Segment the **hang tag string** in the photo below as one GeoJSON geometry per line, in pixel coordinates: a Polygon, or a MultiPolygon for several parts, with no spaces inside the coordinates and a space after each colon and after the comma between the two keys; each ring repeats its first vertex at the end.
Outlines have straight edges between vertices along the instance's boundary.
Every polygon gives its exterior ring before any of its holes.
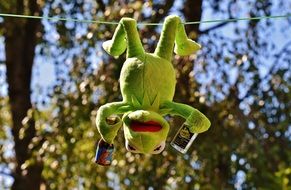
{"type": "MultiPolygon", "coordinates": [[[[103,21],[97,20],[90,20],[82,19],[68,18],[56,17],[38,16],[28,15],[12,14],[8,14],[0,13],[0,16],[5,17],[21,18],[34,19],[41,19],[55,21],[68,21],[73,22],[92,23],[103,24],[114,25],[118,25],[118,22],[103,21]]],[[[272,19],[278,19],[287,18],[291,16],[291,14],[286,14],[288,15],[280,15],[252,17],[235,18],[227,19],[226,19],[206,20],[185,22],[182,24],[187,25],[194,25],[204,23],[216,23],[227,22],[244,21],[253,20],[272,19]]],[[[159,25],[163,25],[163,23],[154,23],[140,22],[136,24],[139,25],[146,25],[150,26],[150,25],[154,26],[159,25]]]]}

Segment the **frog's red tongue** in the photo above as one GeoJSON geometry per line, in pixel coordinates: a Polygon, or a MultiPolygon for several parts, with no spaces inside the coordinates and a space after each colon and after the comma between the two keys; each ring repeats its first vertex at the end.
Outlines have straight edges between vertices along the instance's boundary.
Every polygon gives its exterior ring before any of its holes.
{"type": "Polygon", "coordinates": [[[154,121],[143,122],[133,121],[132,121],[130,126],[133,131],[142,132],[156,132],[160,130],[161,130],[162,126],[158,123],[154,121]]]}

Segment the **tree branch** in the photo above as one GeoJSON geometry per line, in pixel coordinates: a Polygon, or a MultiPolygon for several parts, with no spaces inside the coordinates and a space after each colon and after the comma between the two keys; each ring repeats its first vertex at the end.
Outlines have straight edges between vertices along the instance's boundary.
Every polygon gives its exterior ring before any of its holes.
{"type": "MultiPolygon", "coordinates": [[[[214,30],[224,26],[230,23],[231,22],[224,22],[220,23],[212,27],[206,29],[202,31],[199,31],[199,34],[206,34],[210,32],[212,30],[214,30]]],[[[228,19],[234,19],[234,17],[232,15],[231,11],[231,7],[233,3],[234,2],[230,2],[228,5],[228,9],[227,10],[229,17],[228,19]]],[[[235,20],[234,22],[236,22],[235,20]]]]}
{"type": "Polygon", "coordinates": [[[2,175],[10,177],[14,177],[13,174],[8,173],[3,171],[0,171],[0,175],[2,175]]]}
{"type": "Polygon", "coordinates": [[[217,29],[226,25],[231,22],[223,22],[214,26],[198,32],[200,33],[198,34],[207,34],[211,31],[217,29]]]}
{"type": "MultiPolygon", "coordinates": [[[[289,41],[289,42],[285,44],[283,48],[276,54],[275,55],[276,58],[269,70],[267,74],[263,77],[259,79],[261,81],[259,82],[266,80],[268,76],[275,74],[277,70],[276,67],[277,65],[278,67],[278,62],[282,54],[287,51],[287,48],[291,45],[291,41],[289,41]]],[[[254,85],[252,85],[248,90],[245,95],[244,97],[240,98],[241,101],[249,96],[251,91],[254,89],[254,85]]]]}
{"type": "Polygon", "coordinates": [[[105,12],[106,7],[105,6],[104,2],[101,0],[96,0],[98,5],[100,9],[101,10],[103,11],[101,12],[105,12]]]}
{"type": "Polygon", "coordinates": [[[276,54],[274,55],[276,58],[271,67],[269,70],[269,72],[260,80],[262,81],[266,79],[267,79],[268,76],[273,75],[276,71],[276,66],[280,65],[278,64],[279,60],[280,59],[282,54],[286,52],[288,47],[291,45],[291,41],[289,41],[289,42],[285,44],[283,48],[276,54]]]}
{"type": "Polygon", "coordinates": [[[141,19],[144,20],[148,19],[152,22],[159,22],[167,15],[169,11],[172,7],[174,3],[174,0],[166,0],[165,3],[156,5],[152,7],[155,12],[155,14],[148,17],[144,17],[143,13],[142,15],[141,13],[141,19]],[[158,11],[161,9],[163,9],[163,11],[161,12],[158,11]]]}

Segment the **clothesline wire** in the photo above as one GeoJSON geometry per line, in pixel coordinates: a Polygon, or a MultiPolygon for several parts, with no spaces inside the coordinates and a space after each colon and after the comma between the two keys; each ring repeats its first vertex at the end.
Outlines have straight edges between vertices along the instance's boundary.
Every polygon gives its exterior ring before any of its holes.
{"type": "MultiPolygon", "coordinates": [[[[13,14],[8,14],[0,13],[0,16],[3,17],[23,18],[32,19],[42,19],[54,21],[66,21],[75,22],[90,23],[105,24],[112,25],[116,25],[119,23],[117,22],[104,21],[96,20],[88,20],[84,19],[68,18],[58,17],[38,16],[29,15],[13,14]]],[[[275,19],[286,18],[291,17],[291,13],[286,15],[272,15],[268,16],[248,17],[236,18],[224,19],[206,20],[185,22],[182,24],[187,25],[192,25],[204,23],[214,23],[242,21],[254,20],[269,19],[275,19]]],[[[163,23],[152,23],[144,22],[140,22],[136,24],[139,25],[153,25],[151,26],[158,25],[163,25],[163,23]]]]}

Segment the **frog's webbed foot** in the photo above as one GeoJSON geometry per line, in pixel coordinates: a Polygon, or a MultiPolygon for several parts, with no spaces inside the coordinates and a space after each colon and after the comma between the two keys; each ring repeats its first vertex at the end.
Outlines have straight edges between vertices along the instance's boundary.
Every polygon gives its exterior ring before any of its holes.
{"type": "Polygon", "coordinates": [[[191,133],[200,133],[204,132],[208,130],[211,124],[207,117],[202,113],[198,110],[193,108],[190,106],[184,104],[172,102],[169,102],[169,101],[162,104],[161,108],[169,110],[169,114],[176,115],[183,117],[188,125],[191,133]]]}
{"type": "Polygon", "coordinates": [[[109,103],[104,105],[100,107],[97,113],[96,120],[96,125],[99,132],[100,133],[103,140],[108,143],[111,144],[116,136],[118,131],[122,125],[122,121],[118,114],[122,114],[130,110],[130,106],[127,104],[123,102],[112,102],[114,103],[109,103]]]}
{"type": "Polygon", "coordinates": [[[178,16],[170,16],[166,17],[165,22],[164,22],[162,31],[161,36],[156,49],[155,50],[155,54],[161,57],[170,61],[171,61],[173,48],[175,43],[175,45],[174,52],[180,56],[184,56],[189,55],[198,51],[201,47],[199,44],[192,40],[188,38],[183,24],[181,20],[178,16]]]}
{"type": "Polygon", "coordinates": [[[130,18],[122,18],[119,23],[111,40],[109,40],[103,43],[103,49],[109,54],[113,56],[120,56],[126,49],[127,47],[127,58],[133,57],[144,54],[144,50],[137,31],[136,21],[134,19],[130,18]]]}

